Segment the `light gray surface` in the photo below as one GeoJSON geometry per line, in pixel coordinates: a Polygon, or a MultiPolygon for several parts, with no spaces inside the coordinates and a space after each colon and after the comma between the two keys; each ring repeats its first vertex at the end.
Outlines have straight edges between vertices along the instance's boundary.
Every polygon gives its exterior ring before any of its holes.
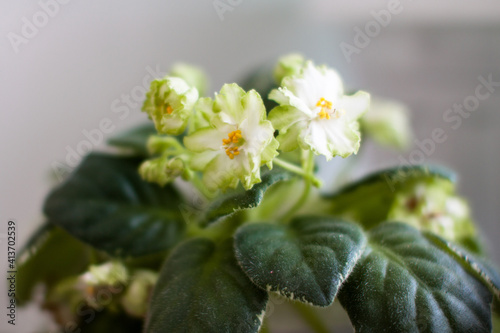
{"type": "MultiPolygon", "coordinates": [[[[371,20],[370,11],[385,9],[388,1],[366,1],[363,6],[339,1],[243,1],[220,20],[211,1],[152,1],[145,4],[134,1],[70,1],[26,44],[20,45],[17,55],[6,37],[11,31],[20,35],[23,16],[29,19],[41,9],[36,1],[1,2],[0,76],[1,98],[0,223],[16,218],[21,244],[43,218],[40,211],[43,199],[50,187],[49,175],[51,162],[65,160],[67,145],[74,149],[85,138],[81,131],[95,129],[103,118],[110,118],[116,128],[108,136],[146,119],[137,106],[131,108],[128,116],[121,120],[112,110],[112,102],[139,86],[148,73],[147,66],[166,71],[174,61],[188,61],[205,67],[212,78],[212,91],[218,90],[223,82],[236,80],[253,68],[289,51],[299,51],[316,60],[337,67],[349,85],[408,103],[413,111],[412,122],[418,139],[427,138],[435,127],[445,128],[449,139],[438,147],[428,160],[445,163],[460,173],[460,191],[471,201],[474,213],[493,250],[494,259],[500,263],[499,225],[500,205],[499,148],[500,100],[498,92],[481,104],[480,108],[456,130],[446,129],[441,116],[445,110],[474,92],[478,76],[492,74],[500,82],[500,17],[499,2],[481,1],[470,3],[451,1],[401,1],[405,9],[348,64],[338,46],[341,41],[352,42],[354,27],[362,27],[371,20]]],[[[365,171],[398,163],[398,154],[376,148],[362,157],[366,164],[365,171]]],[[[13,332],[30,332],[40,326],[30,312],[18,316],[20,325],[13,332]]],[[[4,285],[0,284],[0,299],[6,302],[4,285]]],[[[3,319],[0,324],[3,333],[6,329],[3,319]]],[[[0,269],[4,270],[5,260],[1,260],[0,269]]],[[[0,249],[0,258],[4,258],[4,250],[0,249]]]]}

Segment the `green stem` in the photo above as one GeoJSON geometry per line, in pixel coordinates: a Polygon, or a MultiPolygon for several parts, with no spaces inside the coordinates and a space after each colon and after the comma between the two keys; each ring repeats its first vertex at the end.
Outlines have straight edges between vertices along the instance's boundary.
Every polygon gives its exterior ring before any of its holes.
{"type": "Polygon", "coordinates": [[[192,183],[199,192],[207,199],[211,199],[214,197],[213,193],[209,192],[206,188],[204,184],[202,183],[201,179],[198,174],[194,173],[191,179],[192,183]]]}
{"type": "Polygon", "coordinates": [[[314,308],[305,304],[299,302],[295,302],[291,304],[297,312],[298,312],[307,324],[317,333],[328,333],[332,331],[322,322],[320,317],[317,313],[314,308]]]}
{"type": "Polygon", "coordinates": [[[313,172],[314,168],[314,156],[311,151],[307,151],[305,156],[303,160],[303,171],[305,175],[304,180],[305,178],[305,187],[301,196],[294,206],[288,212],[282,219],[282,221],[287,221],[294,216],[296,212],[300,210],[300,209],[305,203],[309,197],[311,189],[312,182],[312,178],[314,178],[313,172]]]}
{"type": "Polygon", "coordinates": [[[273,163],[281,167],[286,170],[299,175],[310,181],[315,187],[320,187],[322,182],[311,173],[296,165],[281,159],[277,158],[275,158],[274,160],[273,158],[273,163]]]}

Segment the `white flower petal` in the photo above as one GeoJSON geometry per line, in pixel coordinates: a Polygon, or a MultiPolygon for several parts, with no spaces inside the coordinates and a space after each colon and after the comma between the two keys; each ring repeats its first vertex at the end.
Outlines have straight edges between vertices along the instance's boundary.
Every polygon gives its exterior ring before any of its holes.
{"type": "Polygon", "coordinates": [[[264,121],[257,125],[249,126],[251,124],[245,120],[240,126],[240,130],[242,131],[242,135],[245,140],[245,143],[242,147],[247,153],[259,156],[264,149],[269,143],[274,136],[274,129],[269,121],[264,121]]]}
{"type": "Polygon", "coordinates": [[[269,98],[274,100],[281,105],[289,105],[294,107],[306,115],[310,118],[314,118],[315,114],[307,104],[300,98],[296,96],[293,92],[289,90],[285,87],[284,88],[280,87],[280,88],[274,90],[270,93],[269,98]]]}
{"type": "Polygon", "coordinates": [[[220,150],[223,144],[222,140],[227,138],[227,133],[213,128],[205,128],[199,130],[192,134],[183,138],[185,147],[194,152],[202,152],[207,149],[214,150],[220,150]]]}
{"type": "Polygon", "coordinates": [[[279,149],[285,152],[288,152],[298,148],[298,142],[299,134],[307,127],[305,122],[296,122],[293,126],[288,127],[286,131],[280,131],[279,135],[278,135],[277,139],[279,143],[279,149]]]}
{"type": "Polygon", "coordinates": [[[222,118],[223,116],[224,121],[228,123],[236,124],[240,122],[244,119],[244,114],[242,104],[242,99],[245,95],[245,91],[240,87],[234,83],[232,84],[225,84],[221,89],[219,94],[216,94],[214,107],[214,111],[223,113],[222,118]]]}
{"type": "Polygon", "coordinates": [[[251,173],[247,156],[243,155],[237,155],[234,159],[230,159],[225,153],[219,153],[213,159],[205,168],[203,176],[203,181],[209,190],[214,191],[218,189],[225,189],[229,187],[234,188],[236,187],[238,183],[239,175],[251,173]]]}
{"type": "Polygon", "coordinates": [[[326,135],[329,146],[331,150],[332,157],[338,155],[345,157],[357,152],[359,148],[360,144],[360,137],[359,132],[355,131],[353,127],[341,120],[337,119],[330,119],[330,121],[320,122],[320,125],[323,129],[326,135]]]}
{"type": "Polygon", "coordinates": [[[368,109],[370,104],[370,96],[367,92],[360,91],[355,94],[350,96],[343,96],[340,100],[337,108],[346,112],[341,117],[346,117],[348,121],[355,121],[361,117],[368,109]]]}
{"type": "Polygon", "coordinates": [[[191,163],[191,167],[195,170],[204,170],[208,164],[209,163],[217,156],[222,153],[221,152],[220,150],[206,150],[206,151],[196,154],[192,157],[191,163]]]}

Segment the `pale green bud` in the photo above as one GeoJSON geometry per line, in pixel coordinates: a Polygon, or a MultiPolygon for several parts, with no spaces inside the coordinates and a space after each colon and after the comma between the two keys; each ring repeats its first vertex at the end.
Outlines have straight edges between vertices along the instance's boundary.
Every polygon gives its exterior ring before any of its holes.
{"type": "Polygon", "coordinates": [[[153,182],[163,186],[168,183],[172,181],[179,176],[188,177],[188,175],[184,161],[180,157],[176,157],[168,159],[167,157],[163,156],[161,157],[147,160],[142,163],[139,168],[139,173],[143,179],[149,182],[153,182]]]}
{"type": "Polygon", "coordinates": [[[281,83],[282,79],[287,76],[298,75],[305,63],[305,58],[301,55],[296,53],[292,53],[282,57],[278,61],[278,63],[274,70],[274,77],[277,83],[281,83]]]}
{"type": "Polygon", "coordinates": [[[126,268],[122,263],[115,261],[109,262],[99,265],[95,266],[94,265],[90,266],[88,271],[82,275],[81,274],[81,279],[85,285],[90,286],[101,286],[122,284],[126,284],[128,277],[128,272],[126,268]]]}
{"type": "Polygon", "coordinates": [[[153,155],[156,154],[161,154],[168,151],[174,151],[178,150],[183,149],[182,145],[175,137],[165,136],[158,136],[154,135],[149,137],[147,144],[148,152],[153,155]]]}
{"type": "Polygon", "coordinates": [[[148,270],[138,270],[133,274],[131,281],[122,298],[121,303],[127,313],[132,316],[141,318],[145,316],[148,308],[151,293],[158,278],[158,273],[148,270]]]}
{"type": "Polygon", "coordinates": [[[178,77],[186,81],[188,85],[196,88],[201,96],[205,95],[207,91],[208,87],[208,79],[206,74],[201,68],[184,63],[176,63],[172,68],[170,74],[171,76],[178,77]]]}
{"type": "Polygon", "coordinates": [[[374,98],[370,108],[360,120],[363,131],[375,141],[382,145],[391,146],[402,149],[409,146],[412,135],[409,119],[409,109],[404,105],[395,101],[385,100],[374,98]]]}
{"type": "Polygon", "coordinates": [[[142,110],[146,112],[153,121],[157,131],[161,134],[180,135],[185,129],[192,112],[193,107],[198,99],[198,92],[196,88],[192,87],[182,79],[177,77],[166,76],[164,79],[157,79],[151,82],[150,90],[148,92],[142,110]]]}

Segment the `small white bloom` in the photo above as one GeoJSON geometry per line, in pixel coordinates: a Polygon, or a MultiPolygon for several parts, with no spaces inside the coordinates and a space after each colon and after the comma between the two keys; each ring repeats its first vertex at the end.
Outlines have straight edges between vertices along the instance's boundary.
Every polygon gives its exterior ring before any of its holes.
{"type": "Polygon", "coordinates": [[[300,75],[285,77],[282,82],[282,87],[271,92],[269,97],[281,105],[271,111],[269,118],[273,124],[280,132],[277,138],[280,143],[280,150],[289,151],[295,149],[299,146],[303,149],[310,149],[316,154],[324,155],[328,160],[335,156],[346,157],[358,151],[360,144],[359,117],[369,108],[370,95],[364,92],[359,92],[351,96],[344,95],[343,85],[340,77],[334,70],[323,67],[317,67],[309,60],[303,67],[300,75]]]}
{"type": "Polygon", "coordinates": [[[193,107],[199,97],[197,89],[188,85],[182,78],[167,76],[165,78],[152,81],[150,89],[147,94],[146,99],[143,105],[142,110],[146,112],[153,121],[158,132],[162,134],[178,135],[182,133],[185,129],[192,112],[193,107]]]}
{"type": "Polygon", "coordinates": [[[121,300],[121,303],[128,314],[134,317],[141,318],[145,316],[148,308],[149,302],[153,288],[157,281],[159,273],[149,270],[145,270],[141,269],[136,271],[132,277],[131,281],[124,294],[121,300]]]}
{"type": "Polygon", "coordinates": [[[96,266],[90,266],[88,271],[80,276],[82,281],[88,286],[103,286],[108,285],[123,284],[127,283],[128,279],[128,274],[127,270],[123,264],[119,262],[109,262],[96,266]]]}
{"type": "MultiPolygon", "coordinates": [[[[272,160],[277,154],[276,150],[278,143],[274,137],[274,129],[270,121],[266,120],[266,111],[260,96],[256,91],[252,90],[247,93],[236,84],[225,84],[211,103],[213,115],[210,121],[210,126],[205,127],[184,138],[184,143],[187,148],[195,153],[191,161],[191,167],[195,170],[203,171],[203,182],[211,192],[217,189],[235,188],[240,180],[246,189],[250,189],[254,184],[260,182],[260,166],[266,163],[271,167],[272,160]]],[[[205,98],[205,109],[210,103],[205,98]]]]}

